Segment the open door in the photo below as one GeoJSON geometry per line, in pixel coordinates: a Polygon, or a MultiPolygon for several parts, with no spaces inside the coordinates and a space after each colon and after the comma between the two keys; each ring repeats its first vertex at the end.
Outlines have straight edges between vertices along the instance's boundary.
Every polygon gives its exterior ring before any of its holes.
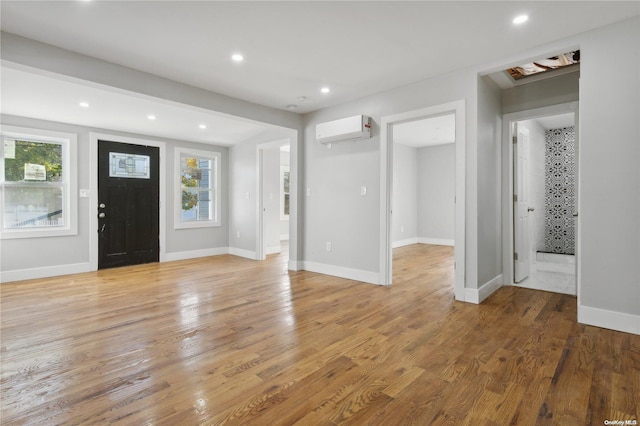
{"type": "Polygon", "coordinates": [[[530,231],[529,212],[531,211],[529,207],[528,181],[529,169],[529,133],[527,129],[514,122],[513,127],[514,179],[514,194],[513,194],[514,206],[514,282],[518,283],[529,277],[530,259],[530,246],[529,241],[530,231]]]}

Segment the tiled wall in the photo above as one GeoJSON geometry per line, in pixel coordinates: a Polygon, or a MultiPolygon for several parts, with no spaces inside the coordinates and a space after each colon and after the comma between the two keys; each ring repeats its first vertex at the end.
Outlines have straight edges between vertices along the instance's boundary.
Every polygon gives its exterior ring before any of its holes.
{"type": "Polygon", "coordinates": [[[575,205],[575,130],[573,126],[560,129],[546,130],[545,135],[545,167],[546,171],[545,182],[545,251],[552,253],[575,254],[575,220],[573,216],[575,205]]]}

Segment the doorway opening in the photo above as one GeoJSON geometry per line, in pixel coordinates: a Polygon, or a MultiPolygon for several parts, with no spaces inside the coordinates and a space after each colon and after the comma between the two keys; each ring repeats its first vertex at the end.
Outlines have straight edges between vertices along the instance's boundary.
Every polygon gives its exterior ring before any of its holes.
{"type": "MultiPolygon", "coordinates": [[[[457,300],[465,300],[465,243],[465,129],[464,100],[382,118],[381,130],[381,235],[380,284],[388,285],[392,284],[393,264],[393,247],[414,242],[454,245],[454,292],[457,300]],[[443,165],[454,178],[445,185],[423,185],[424,190],[434,198],[450,195],[448,208],[430,210],[437,218],[447,214],[452,224],[448,233],[427,235],[434,221],[423,223],[423,236],[418,233],[418,197],[415,201],[416,210],[403,208],[403,204],[410,206],[412,202],[400,201],[408,192],[401,182],[395,182],[394,178],[402,179],[400,175],[406,172],[403,166],[397,165],[394,169],[394,156],[408,158],[413,154],[416,159],[416,175],[419,158],[417,148],[415,153],[403,147],[396,149],[394,143],[406,130],[410,133],[421,126],[434,125],[431,137],[436,138],[435,127],[440,127],[443,132],[448,126],[443,123],[448,121],[453,129],[453,140],[448,148],[445,144],[430,155],[427,146],[423,153],[426,161],[432,161],[443,155],[451,158],[451,163],[443,165]],[[406,236],[412,233],[414,213],[416,218],[415,227],[415,236],[406,236]]],[[[417,190],[418,184],[416,179],[415,184],[417,190]]],[[[427,172],[433,173],[434,169],[427,172]]]]}
{"type": "Polygon", "coordinates": [[[257,251],[256,256],[257,260],[265,260],[267,255],[276,254],[284,251],[289,252],[290,209],[291,205],[290,188],[290,168],[291,164],[290,153],[290,138],[258,145],[258,199],[259,203],[258,210],[258,226],[257,251]]]}
{"type": "Polygon", "coordinates": [[[394,265],[405,256],[433,256],[427,247],[408,249],[399,248],[415,244],[449,247],[440,251],[453,257],[453,248],[455,241],[455,113],[441,115],[394,124],[392,129],[393,145],[392,245],[394,250],[394,265]]]}
{"type": "Polygon", "coordinates": [[[512,272],[510,283],[517,286],[572,295],[577,295],[577,228],[578,136],[577,115],[573,103],[550,109],[546,108],[522,114],[518,117],[505,118],[505,125],[509,126],[511,144],[510,166],[512,181],[510,193],[513,200],[511,208],[509,232],[512,239],[510,268],[512,272]]]}

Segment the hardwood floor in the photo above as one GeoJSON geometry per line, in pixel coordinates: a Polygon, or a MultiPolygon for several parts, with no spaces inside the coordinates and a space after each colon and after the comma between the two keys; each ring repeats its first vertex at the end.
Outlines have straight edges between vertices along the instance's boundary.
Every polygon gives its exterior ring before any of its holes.
{"type": "Polygon", "coordinates": [[[605,420],[638,420],[640,395],[640,336],[576,324],[576,299],[569,296],[505,286],[480,306],[453,301],[452,248],[440,246],[414,245],[394,250],[394,286],[382,287],[306,272],[287,272],[284,256],[275,255],[260,263],[227,255],[223,256],[123,268],[70,276],[1,285],[1,423],[45,425],[67,424],[186,425],[192,424],[305,425],[370,424],[385,425],[477,424],[484,425],[529,424],[602,425],[605,420]]]}

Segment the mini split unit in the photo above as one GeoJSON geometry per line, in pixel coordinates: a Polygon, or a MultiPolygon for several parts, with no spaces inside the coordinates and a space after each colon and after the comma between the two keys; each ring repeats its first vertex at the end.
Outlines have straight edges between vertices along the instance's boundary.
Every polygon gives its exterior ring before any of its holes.
{"type": "Polygon", "coordinates": [[[316,137],[319,142],[325,144],[363,139],[367,139],[371,137],[370,129],[371,131],[370,117],[363,115],[355,116],[318,124],[316,126],[316,137]]]}

